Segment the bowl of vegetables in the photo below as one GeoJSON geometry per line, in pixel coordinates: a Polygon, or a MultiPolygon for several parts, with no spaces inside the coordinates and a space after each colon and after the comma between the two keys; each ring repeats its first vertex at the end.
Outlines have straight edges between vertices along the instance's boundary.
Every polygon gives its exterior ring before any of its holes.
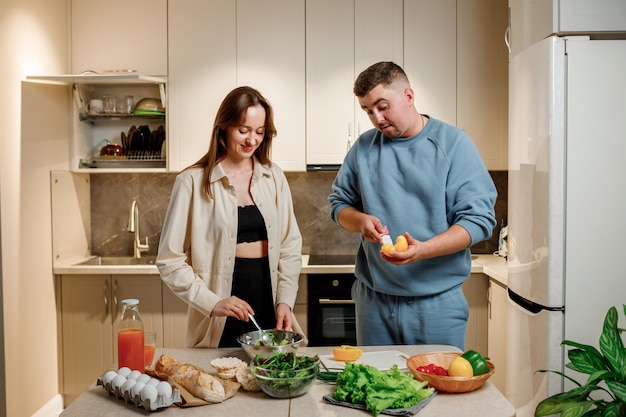
{"type": "Polygon", "coordinates": [[[452,352],[436,352],[417,354],[410,357],[407,361],[407,367],[416,379],[420,381],[426,381],[429,386],[439,391],[451,393],[461,393],[474,391],[479,388],[492,376],[495,371],[494,365],[475,351],[468,351],[464,353],[452,352]],[[463,356],[467,358],[469,368],[467,376],[453,376],[457,374],[453,371],[451,377],[450,370],[458,366],[452,365],[456,358],[463,356]]]}
{"type": "Polygon", "coordinates": [[[291,398],[300,396],[306,393],[316,379],[319,371],[320,360],[317,355],[299,355],[295,352],[281,353],[279,352],[264,358],[257,355],[250,363],[251,371],[262,391],[268,395],[275,398],[291,398]]]}
{"type": "Polygon", "coordinates": [[[268,357],[276,353],[285,353],[297,351],[304,338],[302,335],[291,331],[277,330],[264,330],[260,331],[256,330],[240,335],[237,340],[250,358],[255,358],[257,355],[264,358],[268,357]]]}

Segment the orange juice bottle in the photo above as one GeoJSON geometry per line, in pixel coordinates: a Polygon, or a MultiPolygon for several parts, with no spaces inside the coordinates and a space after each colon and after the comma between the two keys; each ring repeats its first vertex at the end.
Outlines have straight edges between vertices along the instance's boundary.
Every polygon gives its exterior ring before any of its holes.
{"type": "Polygon", "coordinates": [[[127,367],[133,370],[137,370],[141,372],[145,372],[144,361],[144,335],[143,324],[139,314],[139,300],[135,299],[124,299],[122,303],[123,308],[121,317],[118,328],[117,340],[118,352],[118,368],[127,367]]]}

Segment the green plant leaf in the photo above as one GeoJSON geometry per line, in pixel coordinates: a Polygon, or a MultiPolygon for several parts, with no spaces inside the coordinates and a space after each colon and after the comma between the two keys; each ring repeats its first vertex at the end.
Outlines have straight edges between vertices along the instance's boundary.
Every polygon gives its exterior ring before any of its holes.
{"type": "Polygon", "coordinates": [[[587,385],[592,384],[596,384],[603,380],[617,380],[621,379],[621,375],[618,373],[606,370],[603,370],[592,373],[588,378],[586,383],[587,385]]]}
{"type": "Polygon", "coordinates": [[[603,363],[605,368],[609,369],[611,365],[608,360],[604,357],[600,351],[593,346],[579,343],[568,340],[564,340],[561,345],[571,346],[575,347],[586,352],[591,355],[594,359],[603,363]]]}
{"type": "Polygon", "coordinates": [[[622,402],[615,402],[608,404],[601,415],[603,416],[601,417],[618,417],[623,416],[622,412],[626,412],[626,407],[624,403],[622,402]]]}
{"type": "Polygon", "coordinates": [[[607,381],[606,383],[608,387],[615,397],[621,401],[626,402],[626,386],[623,382],[619,381],[607,381]]]}
{"type": "Polygon", "coordinates": [[[540,402],[536,407],[534,417],[542,417],[560,413],[562,417],[580,417],[595,403],[592,401],[581,401],[555,402],[549,401],[555,397],[554,396],[540,402]]]}
{"type": "Polygon", "coordinates": [[[599,345],[602,353],[609,361],[614,371],[620,371],[624,362],[624,358],[625,354],[624,350],[624,346],[617,328],[618,315],[616,307],[611,307],[608,311],[605,318],[603,331],[600,337],[599,345]]]}
{"type": "Polygon", "coordinates": [[[605,362],[601,358],[599,355],[578,349],[572,349],[568,351],[568,357],[571,361],[571,367],[569,363],[567,368],[569,368],[582,373],[589,374],[602,370],[606,370],[605,362]]]}

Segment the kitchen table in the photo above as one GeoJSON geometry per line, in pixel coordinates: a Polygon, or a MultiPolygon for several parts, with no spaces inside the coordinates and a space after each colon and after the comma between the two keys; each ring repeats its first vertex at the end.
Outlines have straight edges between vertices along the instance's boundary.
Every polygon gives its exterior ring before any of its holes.
{"type": "MultiPolygon", "coordinates": [[[[203,417],[208,415],[229,416],[265,417],[270,415],[274,417],[303,417],[324,416],[361,417],[372,416],[369,412],[324,403],[321,397],[332,392],[334,386],[316,382],[305,395],[291,399],[273,399],[262,392],[252,393],[240,389],[235,396],[222,403],[202,406],[185,408],[174,406],[157,410],[155,416],[162,417],[176,416],[181,417],[203,417]]],[[[418,417],[462,416],[467,417],[511,417],[516,414],[513,407],[491,382],[487,381],[481,388],[473,392],[460,394],[452,394],[438,393],[427,406],[417,413],[418,417]]],[[[60,417],[83,417],[134,416],[151,414],[144,410],[108,394],[104,387],[94,385],[96,381],[61,413],[60,417]]],[[[241,348],[223,349],[179,349],[159,348],[156,355],[164,354],[180,361],[195,365],[211,373],[216,373],[210,365],[212,359],[220,357],[235,356],[250,361],[241,348]]],[[[408,356],[418,353],[436,351],[458,351],[457,348],[444,345],[417,345],[413,346],[387,346],[363,347],[364,353],[385,350],[399,350],[408,356]]],[[[332,353],[332,347],[302,347],[299,352],[322,355],[332,353]]]]}

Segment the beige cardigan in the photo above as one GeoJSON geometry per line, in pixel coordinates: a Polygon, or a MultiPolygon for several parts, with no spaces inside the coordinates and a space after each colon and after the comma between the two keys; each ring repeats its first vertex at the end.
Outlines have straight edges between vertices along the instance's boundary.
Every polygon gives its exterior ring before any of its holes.
{"type": "MultiPolygon", "coordinates": [[[[217,347],[225,325],[226,317],[210,317],[211,312],[218,301],[231,295],[238,224],[237,220],[238,210],[235,190],[229,183],[222,166],[218,164],[211,174],[211,185],[215,198],[209,202],[203,195],[203,170],[199,168],[186,169],[177,176],[173,189],[161,236],[156,263],[162,279],[175,294],[188,303],[186,347],[217,347]]],[[[293,210],[293,203],[288,183],[283,172],[277,165],[263,166],[256,159],[250,189],[253,199],[265,221],[268,237],[268,254],[274,305],[284,303],[293,308],[297,294],[299,277],[302,264],[302,239],[293,210]]],[[[294,331],[302,333],[301,329],[294,316],[294,331]]]]}

